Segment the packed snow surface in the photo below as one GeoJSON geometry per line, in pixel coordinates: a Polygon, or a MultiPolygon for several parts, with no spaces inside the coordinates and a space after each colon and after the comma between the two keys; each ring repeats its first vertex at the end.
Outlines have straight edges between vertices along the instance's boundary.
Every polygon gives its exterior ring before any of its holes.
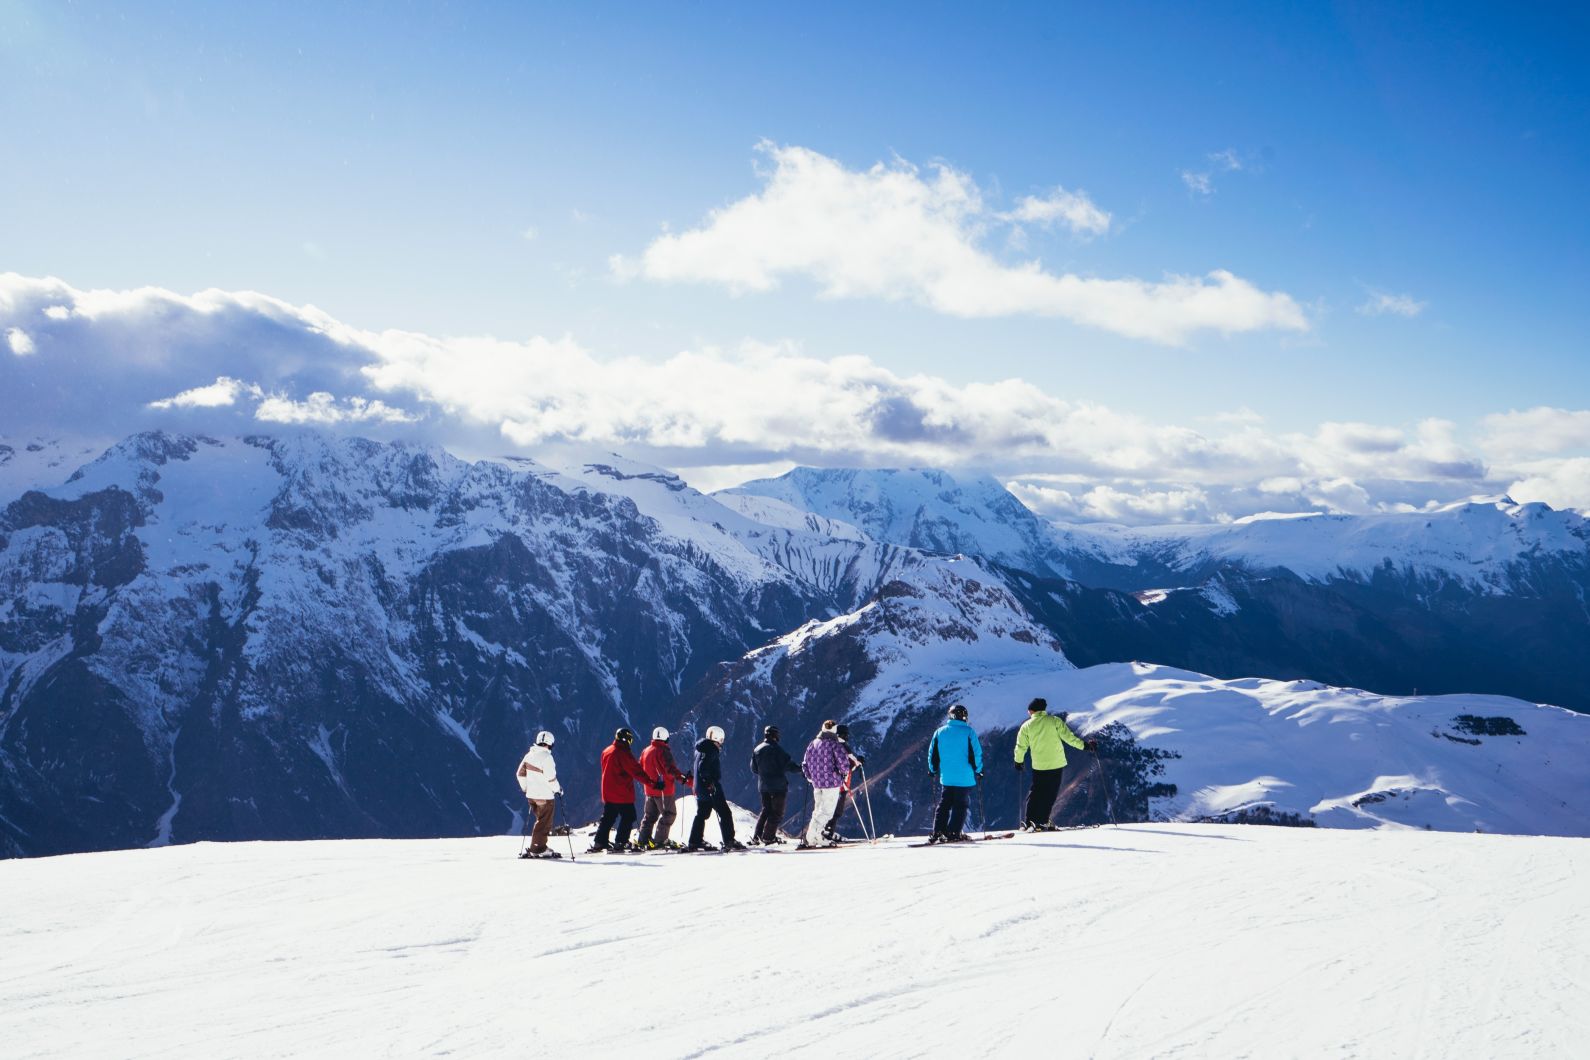
{"type": "Polygon", "coordinates": [[[518,838],[203,845],[0,863],[0,1035],[7,1057],[108,1056],[833,1057],[995,1056],[1580,1057],[1590,1031],[1590,920],[1577,883],[1590,868],[1590,843],[1577,839],[1140,824],[942,848],[908,849],[901,840],[837,852],[585,858],[557,863],[517,861],[518,838]]]}

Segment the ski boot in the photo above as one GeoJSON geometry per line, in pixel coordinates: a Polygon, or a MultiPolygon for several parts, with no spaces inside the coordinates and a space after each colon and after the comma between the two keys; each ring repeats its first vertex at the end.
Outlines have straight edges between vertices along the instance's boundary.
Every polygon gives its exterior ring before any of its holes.
{"type": "Polygon", "coordinates": [[[589,854],[603,853],[609,851],[611,848],[610,844],[593,842],[585,852],[589,854]]]}
{"type": "Polygon", "coordinates": [[[716,852],[718,848],[709,842],[703,840],[700,844],[693,843],[685,846],[678,852],[683,853],[693,853],[716,852]]]}
{"type": "Polygon", "coordinates": [[[735,839],[729,839],[724,842],[721,849],[724,851],[744,851],[749,849],[746,844],[742,843],[735,839]]]}

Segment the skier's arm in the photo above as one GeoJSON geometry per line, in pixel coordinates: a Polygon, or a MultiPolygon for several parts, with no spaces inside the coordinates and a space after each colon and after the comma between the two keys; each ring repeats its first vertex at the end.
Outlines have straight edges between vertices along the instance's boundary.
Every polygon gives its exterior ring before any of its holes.
{"type": "Polygon", "coordinates": [[[982,752],[980,740],[974,731],[970,739],[973,761],[974,773],[981,777],[983,771],[982,752]]]}
{"type": "Polygon", "coordinates": [[[1076,749],[1081,750],[1085,749],[1084,741],[1074,732],[1064,720],[1060,720],[1058,730],[1060,736],[1063,741],[1076,749]]]}
{"type": "Polygon", "coordinates": [[[939,763],[938,732],[930,739],[929,750],[929,767],[930,773],[936,776],[939,774],[939,763]]]}
{"type": "Polygon", "coordinates": [[[1028,752],[1030,744],[1029,733],[1029,723],[1023,723],[1019,729],[1015,747],[1015,762],[1019,767],[1023,764],[1028,752]]]}

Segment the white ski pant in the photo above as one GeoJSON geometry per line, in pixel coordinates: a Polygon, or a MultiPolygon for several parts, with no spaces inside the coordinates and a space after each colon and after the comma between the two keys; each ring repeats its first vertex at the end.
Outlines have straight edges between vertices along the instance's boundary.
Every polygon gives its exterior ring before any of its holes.
{"type": "Polygon", "coordinates": [[[834,816],[842,788],[813,788],[814,807],[811,820],[806,830],[805,839],[808,844],[817,845],[823,842],[822,830],[834,816]]]}

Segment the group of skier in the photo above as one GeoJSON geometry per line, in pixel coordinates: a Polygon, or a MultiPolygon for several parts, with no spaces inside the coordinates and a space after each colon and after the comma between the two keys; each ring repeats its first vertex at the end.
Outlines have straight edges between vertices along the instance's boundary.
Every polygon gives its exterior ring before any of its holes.
{"type": "MultiPolygon", "coordinates": [[[[672,754],[666,727],[653,729],[651,742],[637,758],[632,749],[636,734],[621,726],[600,758],[602,812],[589,853],[641,853],[654,850],[695,852],[719,849],[703,839],[707,819],[717,814],[723,850],[745,850],[747,846],[736,839],[732,813],[723,788],[722,750],[726,731],[714,724],[696,744],[691,771],[682,770],[672,754]],[[697,809],[685,844],[670,839],[681,785],[694,791],[697,809]],[[641,784],[645,803],[636,840],[630,842],[637,815],[634,784],[641,784]]],[[[784,816],[791,774],[802,774],[813,789],[813,811],[796,849],[835,846],[844,841],[837,827],[850,798],[851,778],[866,759],[850,747],[848,726],[829,720],[807,746],[799,763],[782,745],[779,727],[768,724],[749,761],[758,783],[761,807],[750,842],[759,846],[785,844],[778,831],[784,816]]],[[[964,705],[956,704],[928,742],[928,768],[942,788],[930,843],[967,841],[964,827],[972,792],[984,775],[982,746],[964,705]]],[[[1051,715],[1042,698],[1032,700],[1015,744],[1015,769],[1021,771],[1030,757],[1033,781],[1025,807],[1023,830],[1046,830],[1066,763],[1065,746],[1092,752],[1097,744],[1074,733],[1063,715],[1051,715]]],[[[520,764],[517,777],[531,808],[526,829],[534,822],[525,858],[559,858],[548,845],[556,797],[561,793],[552,752],[554,734],[542,730],[520,764]]]]}

